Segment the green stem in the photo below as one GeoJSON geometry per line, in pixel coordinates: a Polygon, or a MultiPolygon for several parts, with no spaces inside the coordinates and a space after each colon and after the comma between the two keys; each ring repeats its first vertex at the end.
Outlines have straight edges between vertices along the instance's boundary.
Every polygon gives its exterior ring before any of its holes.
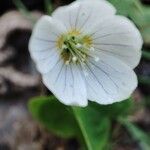
{"type": "Polygon", "coordinates": [[[78,116],[77,109],[74,107],[72,107],[73,112],[76,120],[82,133],[84,140],[88,149],[89,150],[93,150],[91,145],[86,131],[83,125],[82,119],[78,116]]]}

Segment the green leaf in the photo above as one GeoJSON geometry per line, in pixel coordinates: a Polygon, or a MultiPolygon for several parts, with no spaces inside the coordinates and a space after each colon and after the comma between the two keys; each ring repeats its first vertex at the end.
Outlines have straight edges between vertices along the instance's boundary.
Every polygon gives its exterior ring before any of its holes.
{"type": "Polygon", "coordinates": [[[141,0],[108,0],[110,3],[114,5],[114,6],[117,10],[117,14],[127,16],[129,16],[129,14],[136,11],[136,12],[141,13],[142,11],[142,5],[140,1],[141,0]]]}
{"type": "Polygon", "coordinates": [[[142,149],[143,150],[149,150],[150,148],[150,137],[139,128],[134,124],[130,122],[126,119],[120,118],[119,121],[122,125],[123,124],[132,136],[139,144],[142,149]]]}
{"type": "MultiPolygon", "coordinates": [[[[143,37],[145,44],[150,45],[150,27],[150,23],[146,25],[149,25],[149,27],[145,28],[143,28],[141,29],[141,33],[143,37]]],[[[150,16],[149,17],[150,19],[150,16]]]]}
{"type": "Polygon", "coordinates": [[[110,127],[110,122],[109,118],[106,117],[101,115],[100,111],[90,106],[89,106],[85,108],[73,107],[73,111],[79,126],[84,139],[88,150],[105,150],[107,145],[109,141],[110,127]]]}
{"type": "Polygon", "coordinates": [[[133,101],[131,97],[130,99],[120,102],[109,105],[100,105],[96,103],[92,102],[89,103],[88,107],[84,108],[73,107],[73,111],[75,115],[76,119],[81,130],[82,134],[87,146],[88,150],[105,150],[110,148],[105,146],[107,146],[109,142],[109,138],[111,133],[110,128],[111,130],[111,125],[112,119],[117,120],[117,118],[127,116],[133,109],[133,101]]]}
{"type": "Polygon", "coordinates": [[[76,125],[77,125],[73,116],[70,110],[71,109],[66,106],[65,106],[59,102],[53,97],[36,97],[38,98],[33,98],[29,103],[29,109],[35,119],[36,119],[46,127],[47,129],[56,134],[59,136],[66,138],[72,137],[76,135],[78,130],[76,125]]]}
{"type": "Polygon", "coordinates": [[[130,10],[133,3],[133,0],[107,0],[114,5],[117,10],[117,14],[121,15],[128,16],[129,12],[129,10],[130,10]]]}
{"type": "Polygon", "coordinates": [[[150,43],[150,11],[149,7],[147,7],[143,5],[141,5],[141,11],[136,11],[138,10],[134,7],[133,6],[130,12],[129,10],[129,16],[138,27],[140,30],[143,37],[145,43],[148,44],[150,43]]]}
{"type": "Polygon", "coordinates": [[[137,8],[133,7],[132,8],[130,12],[129,13],[129,17],[140,27],[144,29],[145,28],[149,27],[150,21],[150,11],[148,7],[147,9],[147,7],[142,5],[141,7],[141,11],[137,11],[137,8]]]}
{"type": "Polygon", "coordinates": [[[101,110],[98,109],[94,107],[90,104],[88,107],[84,108],[77,107],[73,107],[73,109],[62,104],[57,100],[53,97],[39,97],[37,98],[33,98],[29,103],[29,109],[35,119],[36,119],[45,127],[50,131],[53,132],[58,135],[65,138],[74,137],[78,138],[83,145],[82,146],[86,145],[86,149],[91,150],[101,150],[105,149],[108,144],[110,131],[110,119],[102,114],[101,115],[101,110]]]}
{"type": "Polygon", "coordinates": [[[115,104],[105,105],[99,105],[96,103],[91,103],[92,107],[98,110],[99,110],[99,111],[103,116],[108,117],[113,119],[117,119],[115,118],[122,116],[126,116],[130,113],[131,113],[134,107],[132,106],[134,106],[134,102],[132,98],[130,98],[121,102],[113,103],[115,104]]]}

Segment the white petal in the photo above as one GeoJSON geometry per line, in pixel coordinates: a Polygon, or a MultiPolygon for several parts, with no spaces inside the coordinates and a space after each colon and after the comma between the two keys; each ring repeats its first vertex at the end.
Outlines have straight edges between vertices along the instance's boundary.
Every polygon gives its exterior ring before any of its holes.
{"type": "Polygon", "coordinates": [[[82,107],[87,106],[88,101],[87,100],[87,96],[85,84],[85,80],[84,82],[82,75],[81,77],[81,70],[77,67],[79,66],[68,65],[64,65],[64,63],[60,61],[59,61],[55,67],[48,73],[44,75],[43,76],[43,81],[47,88],[52,91],[55,96],[63,103],[67,105],[84,106],[82,107]]]}
{"type": "Polygon", "coordinates": [[[112,15],[114,15],[116,12],[115,8],[109,3],[106,1],[102,1],[94,0],[94,2],[89,0],[88,1],[84,0],[85,1],[76,1],[72,3],[68,6],[61,7],[55,10],[53,14],[52,15],[53,17],[58,19],[62,21],[65,25],[68,28],[72,29],[76,28],[82,30],[80,31],[85,31],[89,30],[89,28],[101,20],[105,17],[112,15]]]}
{"type": "Polygon", "coordinates": [[[59,54],[56,52],[54,53],[49,57],[49,55],[44,59],[42,59],[37,62],[36,61],[36,66],[39,72],[43,73],[44,74],[48,72],[52,69],[53,69],[57,62],[61,59],[59,54]]]}
{"type": "Polygon", "coordinates": [[[30,54],[33,59],[35,62],[39,71],[42,73],[46,73],[51,70],[56,63],[59,59],[59,51],[56,46],[56,41],[60,35],[66,31],[65,27],[60,22],[55,19],[52,19],[52,18],[48,16],[44,16],[36,24],[31,37],[29,45],[30,54]]]}
{"type": "Polygon", "coordinates": [[[128,19],[124,17],[118,16],[114,16],[112,17],[107,19],[103,21],[104,22],[94,27],[91,33],[92,37],[93,37],[94,47],[98,53],[99,52],[102,51],[109,55],[115,56],[116,57],[128,64],[130,67],[135,68],[138,64],[140,60],[141,56],[141,50],[143,42],[140,33],[134,24],[128,19]]]}
{"type": "Polygon", "coordinates": [[[92,57],[86,67],[87,68],[84,68],[88,74],[88,75],[85,76],[86,80],[87,86],[88,99],[94,101],[98,102],[100,104],[109,104],[127,99],[130,96],[137,86],[137,79],[135,74],[131,68],[118,59],[112,56],[106,55],[105,53],[101,52],[101,56],[99,61],[97,63],[92,57]]]}

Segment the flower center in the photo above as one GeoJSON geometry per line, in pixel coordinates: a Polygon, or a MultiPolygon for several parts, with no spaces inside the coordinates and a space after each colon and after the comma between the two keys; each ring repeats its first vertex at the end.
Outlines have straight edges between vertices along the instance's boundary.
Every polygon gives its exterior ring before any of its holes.
{"type": "Polygon", "coordinates": [[[89,56],[90,51],[94,50],[94,48],[92,46],[92,38],[90,36],[86,35],[82,35],[79,31],[75,30],[70,30],[72,31],[65,33],[67,34],[63,34],[58,38],[57,42],[57,46],[59,49],[61,53],[61,56],[65,63],[67,65],[71,63],[85,63],[89,56]]]}

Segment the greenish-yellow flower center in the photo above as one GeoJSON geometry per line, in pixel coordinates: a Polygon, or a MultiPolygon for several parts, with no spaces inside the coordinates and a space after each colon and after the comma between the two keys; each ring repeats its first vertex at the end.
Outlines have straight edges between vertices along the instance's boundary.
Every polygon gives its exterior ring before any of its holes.
{"type": "Polygon", "coordinates": [[[60,51],[61,55],[61,58],[64,60],[65,64],[76,63],[85,63],[89,56],[90,52],[91,51],[95,49],[92,46],[92,38],[90,36],[81,34],[79,31],[75,30],[70,30],[72,31],[65,33],[67,34],[63,34],[58,38],[57,42],[57,46],[60,51]]]}

